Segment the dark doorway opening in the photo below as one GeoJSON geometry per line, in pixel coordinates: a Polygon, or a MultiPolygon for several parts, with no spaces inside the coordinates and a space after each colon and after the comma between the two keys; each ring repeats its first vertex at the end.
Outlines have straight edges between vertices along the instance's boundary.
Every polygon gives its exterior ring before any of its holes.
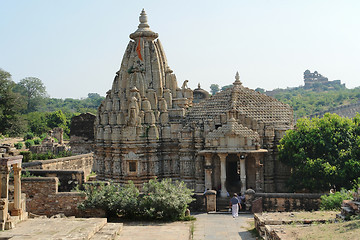
{"type": "Polygon", "coordinates": [[[233,194],[234,192],[239,193],[241,190],[241,185],[239,167],[239,158],[234,154],[229,154],[226,161],[226,188],[229,193],[229,194],[233,194]]]}

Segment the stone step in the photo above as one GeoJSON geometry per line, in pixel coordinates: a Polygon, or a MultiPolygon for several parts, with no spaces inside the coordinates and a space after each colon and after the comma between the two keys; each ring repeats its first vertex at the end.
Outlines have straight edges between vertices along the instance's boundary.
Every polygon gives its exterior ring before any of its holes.
{"type": "Polygon", "coordinates": [[[95,234],[90,240],[112,240],[117,239],[118,234],[119,235],[123,228],[123,223],[107,223],[105,226],[96,233],[95,234]]]}
{"type": "Polygon", "coordinates": [[[346,207],[341,207],[342,210],[341,211],[342,213],[346,213],[351,214],[353,211],[353,209],[349,207],[344,206],[346,207]]]}
{"type": "Polygon", "coordinates": [[[218,198],[216,199],[216,203],[217,211],[224,212],[228,212],[230,199],[229,197],[225,198],[218,198]]]}
{"type": "MultiPolygon", "coordinates": [[[[66,237],[63,238],[66,239],[90,239],[107,224],[107,219],[105,218],[94,218],[80,219],[81,218],[72,220],[80,222],[79,223],[76,227],[74,224],[74,226],[70,233],[66,233],[66,237]]],[[[67,224],[71,224],[71,222],[66,222],[69,220],[71,221],[71,219],[67,219],[66,218],[62,221],[64,221],[64,225],[67,224]]],[[[67,228],[71,228],[70,226],[67,228]]]]}

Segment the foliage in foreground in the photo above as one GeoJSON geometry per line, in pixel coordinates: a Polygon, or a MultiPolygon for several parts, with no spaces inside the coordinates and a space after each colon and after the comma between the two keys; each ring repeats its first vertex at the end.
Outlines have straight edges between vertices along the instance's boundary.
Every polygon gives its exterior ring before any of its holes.
{"type": "Polygon", "coordinates": [[[344,199],[345,200],[351,200],[353,199],[352,195],[352,191],[348,191],[345,189],[341,189],[341,191],[336,192],[332,194],[326,195],[322,195],[321,197],[320,210],[341,210],[341,205],[344,199]]]}
{"type": "Polygon", "coordinates": [[[344,188],[349,189],[353,188],[359,176],[360,170],[360,116],[359,114],[353,119],[342,118],[335,114],[325,114],[324,118],[305,119],[301,119],[297,121],[296,129],[287,131],[287,134],[282,138],[278,147],[279,151],[279,159],[284,163],[292,168],[291,176],[288,183],[289,187],[292,191],[305,190],[312,192],[327,191],[335,185],[337,189],[344,188]]]}
{"type": "Polygon", "coordinates": [[[175,220],[184,219],[185,211],[189,203],[193,201],[191,196],[193,191],[187,188],[183,182],[173,181],[170,179],[166,179],[159,181],[155,179],[143,184],[143,194],[140,194],[139,191],[131,181],[122,186],[112,183],[106,185],[102,183],[97,186],[91,185],[85,185],[85,189],[83,191],[87,197],[85,201],[79,205],[79,209],[98,208],[105,210],[108,216],[112,216],[116,215],[120,217],[132,219],[167,220],[175,220]]]}

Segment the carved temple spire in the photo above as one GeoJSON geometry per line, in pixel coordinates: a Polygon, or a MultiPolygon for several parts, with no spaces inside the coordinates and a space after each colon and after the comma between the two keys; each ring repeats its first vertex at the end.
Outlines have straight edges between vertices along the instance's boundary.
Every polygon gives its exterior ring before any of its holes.
{"type": "Polygon", "coordinates": [[[134,40],[139,37],[147,37],[153,40],[157,38],[158,36],[158,34],[152,31],[147,21],[147,15],[144,9],[143,8],[139,18],[140,23],[138,26],[138,28],[134,33],[130,34],[130,38],[134,40]]]}
{"type": "Polygon", "coordinates": [[[240,77],[238,72],[237,70],[235,77],[236,80],[235,81],[233,84],[236,85],[242,85],[241,80],[240,82],[240,77]]]}

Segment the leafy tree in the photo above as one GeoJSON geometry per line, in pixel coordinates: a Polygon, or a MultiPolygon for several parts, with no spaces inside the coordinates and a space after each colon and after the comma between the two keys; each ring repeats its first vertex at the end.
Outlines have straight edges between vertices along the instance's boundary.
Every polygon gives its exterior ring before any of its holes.
{"type": "Polygon", "coordinates": [[[359,177],[360,169],[360,114],[353,119],[342,118],[335,114],[325,114],[324,118],[306,119],[299,119],[295,130],[289,130],[280,142],[279,148],[279,159],[292,168],[291,176],[289,180],[289,186],[293,191],[305,189],[312,192],[323,191],[328,191],[334,184],[338,189],[343,187],[349,189],[359,177]]]}
{"type": "Polygon", "coordinates": [[[221,91],[223,91],[227,89],[232,87],[233,86],[231,83],[230,85],[226,85],[221,88],[221,91]]]}
{"type": "Polygon", "coordinates": [[[60,110],[54,112],[49,114],[47,118],[47,123],[48,127],[52,128],[59,127],[65,127],[66,125],[66,117],[64,113],[60,110]]]}
{"type": "Polygon", "coordinates": [[[39,105],[44,104],[44,100],[47,96],[46,88],[45,87],[40,79],[33,77],[28,77],[23,79],[16,85],[15,91],[20,93],[24,96],[26,100],[27,106],[26,112],[31,112],[36,111],[39,107],[39,105]]]}
{"type": "Polygon", "coordinates": [[[39,136],[44,133],[47,133],[50,129],[47,124],[48,124],[47,116],[50,114],[43,112],[32,112],[27,114],[26,113],[25,117],[28,122],[28,127],[30,132],[34,133],[35,135],[39,136]]]}
{"type": "Polygon", "coordinates": [[[210,87],[212,96],[213,95],[215,95],[218,91],[219,93],[220,88],[219,90],[219,85],[217,84],[211,84],[210,87]]]}
{"type": "Polygon", "coordinates": [[[261,93],[265,93],[265,89],[259,87],[254,90],[261,93]]]}
{"type": "Polygon", "coordinates": [[[20,134],[25,131],[26,124],[22,118],[19,114],[20,111],[24,109],[24,103],[23,99],[20,94],[14,92],[15,83],[11,79],[11,74],[1,69],[0,70],[0,133],[4,134],[15,135],[20,134]]]}

